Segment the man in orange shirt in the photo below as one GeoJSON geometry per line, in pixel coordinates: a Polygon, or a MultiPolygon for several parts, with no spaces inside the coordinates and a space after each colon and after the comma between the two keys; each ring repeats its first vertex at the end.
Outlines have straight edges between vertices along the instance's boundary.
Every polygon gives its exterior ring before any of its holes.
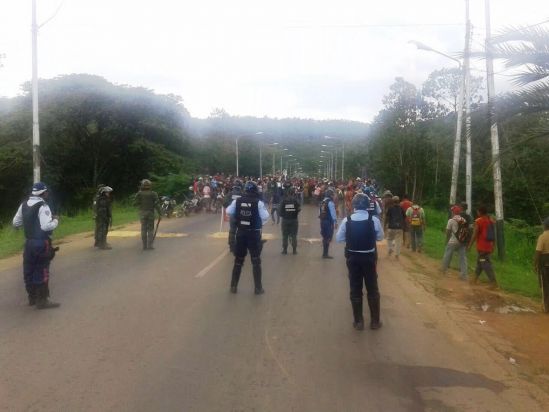
{"type": "Polygon", "coordinates": [[[474,231],[468,246],[469,250],[475,241],[478,254],[477,259],[477,263],[475,271],[475,277],[473,282],[476,283],[483,270],[485,271],[488,277],[491,288],[497,288],[497,284],[495,274],[492,266],[490,257],[494,247],[495,233],[495,225],[492,219],[488,216],[486,206],[480,206],[477,210],[479,217],[475,220],[474,231]]]}
{"type": "Polygon", "coordinates": [[[549,216],[543,221],[544,232],[538,237],[535,254],[535,268],[539,277],[539,281],[542,293],[542,303],[544,312],[549,313],[549,216]]]}
{"type": "MultiPolygon", "coordinates": [[[[409,222],[405,219],[403,230],[403,246],[409,248],[410,248],[410,227],[409,222]]],[[[414,202],[410,201],[409,197],[406,193],[403,197],[403,199],[400,203],[400,205],[405,215],[406,215],[407,210],[411,207],[412,207],[413,203],[414,202]]]]}

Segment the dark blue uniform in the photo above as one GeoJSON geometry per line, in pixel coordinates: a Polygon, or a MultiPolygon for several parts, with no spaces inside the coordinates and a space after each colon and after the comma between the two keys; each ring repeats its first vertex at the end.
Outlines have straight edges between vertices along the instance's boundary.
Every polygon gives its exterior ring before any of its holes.
{"type": "Polygon", "coordinates": [[[371,317],[371,328],[376,329],[381,325],[379,321],[380,311],[380,297],[377,280],[376,261],[376,232],[371,212],[366,220],[353,220],[351,215],[346,222],[346,245],[345,250],[346,262],[349,273],[350,291],[350,299],[352,304],[354,319],[354,324],[357,329],[363,328],[363,284],[366,287],[368,304],[370,309],[371,317]]]}
{"type": "Polygon", "coordinates": [[[333,237],[334,231],[334,225],[335,221],[334,216],[332,216],[333,211],[330,209],[335,209],[333,201],[329,198],[325,198],[320,204],[319,208],[320,228],[322,238],[323,252],[322,258],[332,258],[328,255],[329,247],[330,243],[333,237]]]}
{"type": "Polygon", "coordinates": [[[52,247],[50,236],[52,232],[46,232],[41,229],[38,213],[40,208],[46,202],[39,202],[29,207],[25,201],[22,205],[23,225],[26,238],[23,257],[23,268],[25,285],[29,298],[29,303],[32,304],[40,299],[45,299],[49,297],[49,271],[50,263],[53,258],[55,253],[52,247]]]}
{"type": "Polygon", "coordinates": [[[264,292],[262,286],[262,278],[261,260],[260,256],[262,247],[261,237],[262,221],[259,211],[259,200],[257,196],[251,196],[246,194],[236,200],[236,204],[234,216],[236,227],[236,233],[234,249],[235,262],[234,263],[231,281],[231,292],[236,293],[237,286],[239,281],[243,264],[248,251],[250,254],[253,271],[253,275],[256,295],[264,292]]]}

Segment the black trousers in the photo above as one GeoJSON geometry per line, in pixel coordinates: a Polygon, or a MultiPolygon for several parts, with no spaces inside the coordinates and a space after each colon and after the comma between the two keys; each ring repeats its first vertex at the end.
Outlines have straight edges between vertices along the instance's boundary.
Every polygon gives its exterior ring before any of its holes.
{"type": "Polygon", "coordinates": [[[378,297],[379,293],[377,277],[375,253],[365,253],[363,254],[349,254],[347,257],[346,262],[349,274],[350,290],[350,295],[351,301],[362,300],[363,294],[363,287],[366,286],[367,295],[369,298],[378,297]]]}

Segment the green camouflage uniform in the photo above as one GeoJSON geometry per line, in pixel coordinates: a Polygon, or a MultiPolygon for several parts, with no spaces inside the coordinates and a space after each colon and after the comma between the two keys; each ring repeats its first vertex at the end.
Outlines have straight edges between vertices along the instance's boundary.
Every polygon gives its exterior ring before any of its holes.
{"type": "Polygon", "coordinates": [[[150,189],[142,188],[136,195],[136,203],[139,209],[139,212],[141,224],[141,234],[143,245],[143,249],[151,249],[153,243],[154,237],[155,209],[159,215],[161,214],[158,194],[150,189]]]}
{"type": "Polygon", "coordinates": [[[107,247],[107,241],[106,241],[108,232],[112,219],[112,203],[110,197],[104,193],[98,195],[94,201],[95,223],[96,223],[95,230],[95,245],[100,248],[104,248],[107,247]]]}

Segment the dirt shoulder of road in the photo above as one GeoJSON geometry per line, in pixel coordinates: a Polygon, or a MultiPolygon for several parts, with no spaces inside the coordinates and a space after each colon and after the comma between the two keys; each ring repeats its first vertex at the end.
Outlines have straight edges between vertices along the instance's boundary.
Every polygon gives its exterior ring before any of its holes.
{"type": "Polygon", "coordinates": [[[404,250],[400,260],[401,264],[418,284],[426,290],[449,304],[463,305],[486,331],[484,338],[510,363],[519,367],[523,377],[549,391],[549,331],[549,315],[542,312],[539,301],[498,290],[490,290],[484,281],[475,285],[459,280],[459,275],[457,271],[450,270],[446,276],[439,272],[440,262],[425,255],[404,250]]]}

